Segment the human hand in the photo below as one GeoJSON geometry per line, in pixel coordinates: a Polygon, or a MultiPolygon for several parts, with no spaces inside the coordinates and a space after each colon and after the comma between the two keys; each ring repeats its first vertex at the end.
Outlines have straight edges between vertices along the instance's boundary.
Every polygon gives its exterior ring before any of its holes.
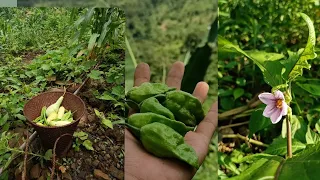
{"type": "MultiPolygon", "coordinates": [[[[196,169],[179,160],[166,158],[159,158],[147,152],[139,141],[126,129],[125,132],[125,179],[128,180],[166,179],[183,180],[190,179],[194,176],[196,169]]],[[[197,126],[196,131],[191,131],[186,134],[184,138],[186,143],[192,146],[198,155],[199,163],[202,164],[208,152],[208,147],[212,137],[213,133],[217,126],[218,116],[218,109],[217,103],[214,103],[204,120],[197,126]]],[[[175,62],[168,74],[166,84],[170,87],[180,88],[184,72],[184,64],[180,62],[175,62]]],[[[140,86],[142,83],[150,81],[150,69],[148,65],[143,62],[136,67],[134,79],[134,86],[140,86]]],[[[194,90],[193,95],[199,99],[203,103],[206,99],[209,88],[208,84],[204,82],[199,82],[194,90]]]]}

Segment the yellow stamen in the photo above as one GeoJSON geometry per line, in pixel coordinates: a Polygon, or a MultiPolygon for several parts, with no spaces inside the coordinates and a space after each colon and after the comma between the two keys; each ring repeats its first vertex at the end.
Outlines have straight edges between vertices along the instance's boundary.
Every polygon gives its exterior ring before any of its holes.
{"type": "Polygon", "coordinates": [[[282,100],[280,99],[279,98],[276,102],[276,107],[279,109],[283,108],[282,107],[282,100]]]}

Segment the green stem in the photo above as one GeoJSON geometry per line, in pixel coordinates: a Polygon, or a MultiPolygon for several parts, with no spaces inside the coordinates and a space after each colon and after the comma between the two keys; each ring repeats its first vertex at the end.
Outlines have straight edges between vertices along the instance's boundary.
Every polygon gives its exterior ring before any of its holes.
{"type": "Polygon", "coordinates": [[[125,39],[126,46],[132,61],[134,65],[135,68],[137,66],[137,62],[134,55],[128,40],[126,36],[125,39]]]}
{"type": "Polygon", "coordinates": [[[289,113],[287,118],[286,118],[287,138],[287,152],[288,158],[292,158],[292,143],[291,128],[291,119],[292,115],[290,114],[289,113]]]}
{"type": "MultiPolygon", "coordinates": [[[[12,148],[7,148],[5,149],[12,152],[11,156],[3,167],[2,171],[6,170],[10,165],[13,160],[20,154],[25,153],[24,151],[12,148]]],[[[37,156],[35,157],[45,158],[44,156],[32,153],[27,152],[29,153],[26,154],[30,155],[37,156]]]]}

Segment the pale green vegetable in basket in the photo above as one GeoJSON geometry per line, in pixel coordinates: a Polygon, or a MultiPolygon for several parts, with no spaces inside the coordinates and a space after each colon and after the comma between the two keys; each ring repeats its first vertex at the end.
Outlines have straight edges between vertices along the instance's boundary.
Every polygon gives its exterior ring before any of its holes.
{"type": "Polygon", "coordinates": [[[64,96],[60,96],[62,97],[58,97],[60,98],[53,104],[48,107],[46,111],[46,115],[48,116],[53,112],[58,112],[60,106],[63,100],[64,96]]]}
{"type": "Polygon", "coordinates": [[[52,121],[48,124],[51,126],[62,126],[72,123],[69,121],[52,121]]]}
{"type": "Polygon", "coordinates": [[[62,119],[63,116],[65,112],[65,108],[62,106],[61,106],[58,111],[57,119],[58,117],[58,119],[62,119]]]}

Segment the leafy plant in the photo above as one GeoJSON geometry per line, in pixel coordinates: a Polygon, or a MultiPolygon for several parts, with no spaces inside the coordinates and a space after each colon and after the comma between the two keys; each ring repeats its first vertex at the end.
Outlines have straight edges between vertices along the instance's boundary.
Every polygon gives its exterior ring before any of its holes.
{"type": "MultiPolygon", "coordinates": [[[[309,31],[309,35],[306,47],[295,52],[288,51],[287,57],[280,53],[270,53],[262,51],[242,50],[239,46],[235,45],[221,36],[218,37],[219,47],[219,53],[238,53],[245,56],[254,62],[261,71],[264,79],[265,83],[272,87],[271,93],[262,93],[259,97],[261,101],[267,105],[266,107],[262,106],[252,113],[249,125],[249,130],[251,135],[264,129],[270,125],[269,117],[274,125],[284,116],[281,135],[273,140],[272,142],[263,153],[258,153],[251,155],[247,155],[237,160],[229,160],[232,165],[221,162],[219,162],[234,173],[230,179],[253,179],[268,178],[272,179],[276,178],[285,179],[296,178],[298,177],[302,179],[315,178],[316,173],[296,174],[292,171],[288,167],[294,164],[295,171],[306,171],[306,169],[313,169],[309,166],[300,167],[299,163],[307,163],[310,157],[317,157],[310,154],[310,151],[318,152],[320,134],[315,133],[311,128],[304,120],[302,114],[296,115],[291,107],[291,103],[296,101],[294,95],[295,91],[292,87],[299,79],[303,74],[303,69],[310,69],[311,67],[308,60],[311,60],[317,57],[315,50],[316,37],[313,22],[306,14],[301,13],[297,14],[302,17],[308,25],[309,31]],[[244,161],[250,164],[242,173],[238,171],[244,161]],[[281,109],[281,114],[275,115],[277,107],[281,109]],[[247,161],[253,158],[256,159],[250,163],[247,161]],[[268,110],[274,107],[273,111],[268,110]],[[262,112],[262,107],[266,109],[262,112]],[[285,159],[282,157],[286,155],[285,159]],[[272,104],[274,101],[275,105],[272,104]]],[[[224,154],[223,156],[230,157],[224,154]]]]}
{"type": "Polygon", "coordinates": [[[95,149],[92,147],[92,143],[88,138],[88,134],[82,131],[78,131],[80,132],[75,132],[73,135],[74,138],[75,136],[75,142],[74,142],[72,147],[76,150],[74,151],[80,151],[80,147],[81,145],[85,147],[88,151],[89,150],[93,151],[95,149]]]}

